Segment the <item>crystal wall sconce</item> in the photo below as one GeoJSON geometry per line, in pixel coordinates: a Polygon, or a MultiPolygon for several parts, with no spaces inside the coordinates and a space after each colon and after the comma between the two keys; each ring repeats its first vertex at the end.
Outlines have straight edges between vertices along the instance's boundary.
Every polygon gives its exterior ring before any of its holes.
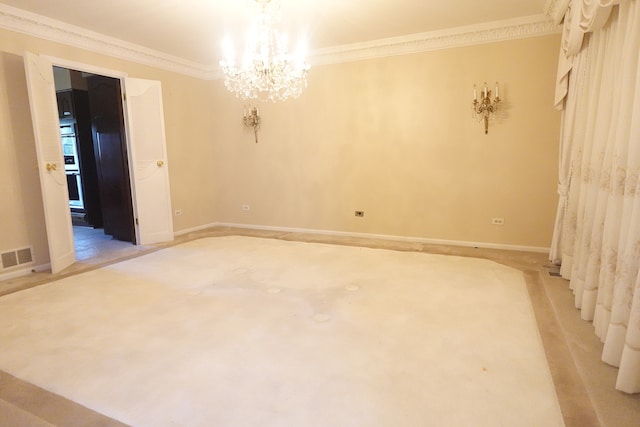
{"type": "Polygon", "coordinates": [[[472,115],[473,118],[477,118],[480,122],[484,121],[485,134],[488,134],[488,121],[493,119],[498,108],[498,106],[501,101],[499,97],[499,87],[498,82],[496,82],[495,91],[495,96],[492,100],[492,92],[488,88],[487,83],[485,82],[480,95],[479,101],[476,84],[473,88],[472,115]]]}
{"type": "Polygon", "coordinates": [[[244,112],[243,122],[246,127],[252,127],[254,131],[255,141],[258,144],[258,131],[260,127],[261,119],[258,108],[256,107],[251,107],[248,115],[246,106],[244,112]]]}

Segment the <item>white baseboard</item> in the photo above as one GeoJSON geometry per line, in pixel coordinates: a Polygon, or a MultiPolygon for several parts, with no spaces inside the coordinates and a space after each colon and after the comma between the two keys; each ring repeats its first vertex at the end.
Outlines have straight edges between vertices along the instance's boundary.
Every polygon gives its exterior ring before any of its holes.
{"type": "Polygon", "coordinates": [[[314,234],[334,236],[364,238],[388,240],[419,243],[482,248],[543,253],[548,253],[551,248],[545,247],[527,246],[485,242],[477,242],[437,239],[427,238],[365,233],[312,229],[284,227],[266,226],[250,224],[228,223],[214,223],[180,231],[175,233],[176,236],[213,227],[227,227],[271,231],[314,234]]]}
{"type": "Polygon", "coordinates": [[[17,268],[7,272],[0,273],[0,281],[3,281],[12,279],[29,274],[33,272],[33,267],[29,266],[18,268],[17,268]]]}
{"type": "Polygon", "coordinates": [[[174,232],[174,236],[176,237],[190,233],[200,231],[205,229],[214,227],[218,226],[222,226],[221,225],[220,223],[209,223],[211,224],[207,224],[178,231],[174,232]]]}
{"type": "Polygon", "coordinates": [[[51,264],[49,263],[40,265],[34,266],[32,266],[32,271],[35,272],[40,272],[51,269],[51,264]]]}
{"type": "Polygon", "coordinates": [[[28,274],[32,273],[32,268],[30,267],[26,267],[17,269],[8,272],[0,273],[0,281],[3,281],[8,280],[27,275],[28,274]]]}
{"type": "Polygon", "coordinates": [[[29,265],[21,266],[20,268],[12,269],[12,271],[8,271],[0,274],[0,282],[3,281],[13,279],[18,277],[25,276],[34,272],[39,272],[44,271],[50,269],[50,264],[38,265],[40,266],[29,265]]]}

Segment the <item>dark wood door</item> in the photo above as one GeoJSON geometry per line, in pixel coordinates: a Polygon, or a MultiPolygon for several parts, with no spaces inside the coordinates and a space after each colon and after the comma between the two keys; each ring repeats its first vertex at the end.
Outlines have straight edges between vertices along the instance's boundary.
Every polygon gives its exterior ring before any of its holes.
{"type": "Polygon", "coordinates": [[[116,239],[135,243],[135,232],[125,134],[120,83],[118,79],[101,76],[92,76],[87,78],[92,130],[102,212],[102,216],[105,234],[111,235],[116,239]]]}
{"type": "Polygon", "coordinates": [[[73,102],[75,114],[76,131],[78,146],[78,152],[80,164],[80,170],[84,201],[85,221],[94,228],[103,228],[102,211],[100,200],[99,178],[98,175],[92,134],[91,117],[89,105],[89,100],[87,91],[73,89],[73,102]]]}

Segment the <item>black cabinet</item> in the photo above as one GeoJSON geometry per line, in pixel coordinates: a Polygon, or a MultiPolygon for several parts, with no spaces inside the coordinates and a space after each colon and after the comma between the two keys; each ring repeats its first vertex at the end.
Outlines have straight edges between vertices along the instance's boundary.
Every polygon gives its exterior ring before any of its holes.
{"type": "Polygon", "coordinates": [[[75,118],[74,99],[73,90],[67,90],[63,91],[59,91],[56,95],[57,99],[58,114],[60,119],[70,119],[75,118]]]}
{"type": "Polygon", "coordinates": [[[91,116],[88,92],[83,90],[70,89],[57,92],[58,111],[61,124],[75,124],[75,129],[77,141],[77,148],[84,206],[85,219],[87,223],[95,228],[103,228],[103,216],[99,190],[99,181],[96,164],[96,157],[94,151],[91,116]]]}

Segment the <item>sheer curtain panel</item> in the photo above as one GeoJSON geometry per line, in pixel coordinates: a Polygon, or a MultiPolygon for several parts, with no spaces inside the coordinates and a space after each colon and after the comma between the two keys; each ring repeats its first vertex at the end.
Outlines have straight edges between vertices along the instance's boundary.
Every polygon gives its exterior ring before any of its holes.
{"type": "Polygon", "coordinates": [[[550,259],[561,264],[561,274],[568,279],[575,296],[575,304],[581,311],[582,318],[593,322],[596,334],[604,342],[603,361],[619,368],[616,388],[627,393],[640,393],[640,70],[639,65],[640,39],[640,8],[637,0],[571,0],[564,16],[564,30],[558,70],[556,106],[563,109],[560,154],[559,189],[560,199],[550,259]]]}

